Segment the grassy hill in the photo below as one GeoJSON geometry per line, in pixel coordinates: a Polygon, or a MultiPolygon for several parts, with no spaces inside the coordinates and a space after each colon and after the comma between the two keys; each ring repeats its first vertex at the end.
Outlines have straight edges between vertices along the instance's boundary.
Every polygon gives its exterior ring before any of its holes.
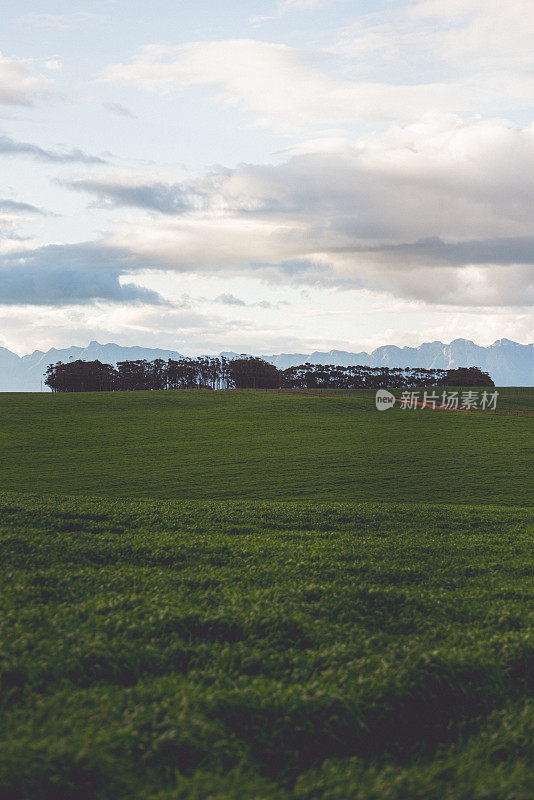
{"type": "MultiPolygon", "coordinates": [[[[5,800],[445,800],[531,800],[534,723],[532,444],[533,416],[396,410],[376,412],[373,393],[142,392],[86,395],[0,395],[0,553],[3,565],[0,616],[0,797],[5,800]]],[[[532,390],[508,390],[499,406],[516,412],[532,406],[532,390]]]]}
{"type": "MultiPolygon", "coordinates": [[[[155,392],[66,394],[0,394],[0,485],[7,489],[30,492],[180,499],[218,499],[237,498],[291,500],[391,501],[524,504],[531,502],[531,468],[534,416],[391,410],[379,414],[374,407],[374,392],[306,393],[181,391],[155,392]]],[[[499,409],[534,408],[534,390],[502,390],[499,409]]]]}

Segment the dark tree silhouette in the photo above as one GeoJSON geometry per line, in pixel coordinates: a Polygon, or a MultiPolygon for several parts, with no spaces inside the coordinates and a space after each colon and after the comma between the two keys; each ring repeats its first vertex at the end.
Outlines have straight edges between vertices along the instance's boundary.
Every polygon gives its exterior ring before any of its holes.
{"type": "Polygon", "coordinates": [[[448,370],[444,378],[444,385],[452,386],[487,387],[496,386],[488,373],[482,371],[476,367],[464,368],[466,367],[450,370],[448,370]]]}
{"type": "Polygon", "coordinates": [[[277,368],[260,358],[249,357],[232,360],[228,362],[228,368],[231,379],[236,388],[259,388],[263,389],[274,388],[279,388],[281,383],[281,377],[280,372],[277,368]]]}
{"type": "Polygon", "coordinates": [[[99,361],[86,362],[81,360],[77,360],[66,364],[59,362],[55,366],[51,365],[47,368],[45,383],[54,391],[66,392],[95,391],[109,391],[117,388],[117,372],[113,367],[107,364],[103,364],[99,361]]]}
{"type": "Polygon", "coordinates": [[[45,383],[54,391],[65,392],[118,390],[123,391],[178,389],[223,389],[232,388],[273,389],[277,388],[318,389],[326,388],[357,389],[400,388],[440,386],[494,386],[493,382],[488,374],[475,367],[463,368],[448,371],[419,368],[399,368],[356,366],[316,365],[307,363],[281,371],[261,358],[246,357],[230,360],[222,358],[203,357],[198,359],[141,360],[119,362],[116,368],[98,361],[86,362],[80,360],[64,364],[60,362],[47,368],[45,383]]]}

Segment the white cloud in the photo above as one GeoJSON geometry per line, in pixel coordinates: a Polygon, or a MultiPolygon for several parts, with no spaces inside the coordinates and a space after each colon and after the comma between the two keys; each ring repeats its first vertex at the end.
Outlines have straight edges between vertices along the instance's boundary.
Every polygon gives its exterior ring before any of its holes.
{"type": "Polygon", "coordinates": [[[286,162],[278,165],[241,165],[234,169],[220,169],[174,184],[142,175],[118,173],[70,184],[117,205],[137,207],[137,215],[122,218],[103,244],[129,253],[132,264],[192,273],[251,274],[268,280],[346,288],[365,288],[438,304],[461,305],[525,305],[534,303],[534,126],[517,128],[501,120],[461,120],[456,117],[429,117],[420,123],[363,136],[356,141],[333,139],[310,141],[293,150],[286,162]]]}
{"type": "Polygon", "coordinates": [[[126,206],[133,205],[167,213],[199,212],[194,218],[195,225],[205,221],[214,226],[214,237],[221,222],[254,227],[260,225],[266,229],[322,223],[323,234],[334,231],[374,244],[382,242],[394,243],[433,236],[454,240],[493,236],[530,236],[534,219],[534,125],[518,128],[504,121],[475,119],[466,122],[455,116],[430,116],[410,126],[395,126],[383,132],[365,135],[354,141],[347,139],[314,139],[288,150],[289,160],[279,165],[242,165],[234,169],[218,169],[176,185],[152,173],[118,172],[75,181],[71,185],[126,206]]]}
{"type": "MultiPolygon", "coordinates": [[[[144,47],[131,62],[109,66],[102,79],[128,83],[150,91],[172,92],[190,86],[212,86],[218,103],[251,111],[259,123],[276,123],[288,127],[326,124],[330,126],[376,121],[411,121],[426,112],[506,113],[530,112],[534,99],[534,3],[530,0],[442,0],[419,0],[386,5],[384,10],[356,15],[353,23],[338,31],[332,45],[313,51],[250,39],[195,42],[177,47],[155,44],[144,47]]],[[[317,7],[315,0],[289,0],[278,4],[278,12],[317,7]]]]}
{"type": "Polygon", "coordinates": [[[247,39],[199,42],[177,47],[150,45],[144,47],[131,63],[112,65],[105,70],[100,80],[116,83],[128,83],[149,91],[169,92],[189,86],[213,86],[217,91],[216,100],[226,107],[237,107],[254,112],[260,124],[275,121],[285,126],[328,124],[329,126],[375,120],[410,120],[427,110],[464,109],[469,106],[469,94],[460,87],[441,82],[405,84],[367,81],[363,82],[343,80],[332,77],[319,66],[325,55],[302,51],[288,46],[247,39]]]}
{"type": "Polygon", "coordinates": [[[13,105],[32,105],[40,97],[48,93],[52,81],[34,73],[26,61],[17,60],[4,56],[0,52],[0,104],[13,105]]]}
{"type": "Polygon", "coordinates": [[[441,79],[468,90],[473,109],[485,110],[493,104],[493,109],[518,108],[530,110],[534,96],[533,74],[534,70],[534,5],[531,0],[510,0],[504,4],[501,0],[417,0],[413,2],[403,2],[374,13],[359,16],[343,30],[337,43],[328,50],[343,55],[359,72],[379,74],[384,70],[391,74],[396,68],[403,76],[410,73],[418,76],[439,74],[441,79]]]}
{"type": "Polygon", "coordinates": [[[62,70],[63,65],[61,57],[57,55],[54,55],[47,59],[44,63],[45,68],[53,72],[58,72],[62,70]]]}

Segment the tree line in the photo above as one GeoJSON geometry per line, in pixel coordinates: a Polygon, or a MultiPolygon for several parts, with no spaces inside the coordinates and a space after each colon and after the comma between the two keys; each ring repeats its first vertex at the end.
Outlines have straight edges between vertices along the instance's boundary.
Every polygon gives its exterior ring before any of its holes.
{"type": "Polygon", "coordinates": [[[45,384],[54,392],[115,391],[195,389],[216,390],[238,388],[273,389],[278,388],[310,389],[319,388],[357,389],[400,388],[434,386],[494,386],[493,382],[488,374],[474,367],[449,370],[414,368],[321,365],[308,363],[279,370],[273,365],[258,357],[244,357],[236,359],[203,357],[195,358],[122,361],[115,366],[95,361],[74,361],[49,365],[46,371],[45,384]]]}

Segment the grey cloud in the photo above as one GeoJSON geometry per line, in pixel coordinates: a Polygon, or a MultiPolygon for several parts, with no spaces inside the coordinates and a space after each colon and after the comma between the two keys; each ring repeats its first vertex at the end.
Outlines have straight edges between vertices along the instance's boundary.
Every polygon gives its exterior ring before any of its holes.
{"type": "Polygon", "coordinates": [[[133,119],[137,116],[129,109],[121,104],[117,102],[103,102],[102,107],[107,111],[116,115],[133,119]]]}
{"type": "Polygon", "coordinates": [[[307,283],[328,283],[336,278],[335,274],[332,268],[329,264],[319,263],[306,259],[288,259],[276,263],[258,262],[254,262],[250,264],[250,268],[259,274],[269,275],[274,271],[296,281],[301,279],[307,283]]]}
{"type": "Polygon", "coordinates": [[[366,250],[352,250],[356,256],[368,257],[375,266],[359,277],[370,288],[382,288],[402,297],[410,297],[437,304],[497,306],[527,306],[534,303],[534,237],[507,237],[455,242],[445,242],[436,236],[416,242],[391,246],[385,245],[366,250]]]}
{"type": "MultiPolygon", "coordinates": [[[[89,192],[103,202],[178,215],[186,212],[223,213],[260,220],[267,219],[304,223],[315,238],[322,233],[340,240],[397,242],[416,240],[432,234],[451,239],[483,238],[490,232],[496,236],[514,236],[523,229],[531,216],[534,198],[534,134],[523,164],[509,163],[489,152],[455,164],[453,156],[450,170],[445,170],[437,157],[434,162],[416,154],[419,139],[413,145],[413,164],[388,165],[389,150],[367,153],[348,146],[340,151],[296,154],[283,164],[265,165],[242,164],[234,169],[219,168],[197,178],[180,183],[137,181],[122,182],[119,178],[77,180],[64,184],[75,190],[89,192]]],[[[509,148],[512,153],[517,151],[521,142],[516,132],[506,132],[510,137],[509,148]]],[[[399,151],[412,153],[412,147],[399,147],[399,151]]],[[[466,131],[467,145],[474,147],[466,131]]]]}
{"type": "MultiPolygon", "coordinates": [[[[133,269],[143,267],[188,272],[216,272],[235,275],[252,274],[267,281],[341,288],[363,288],[439,304],[492,306],[523,305],[533,301],[532,268],[534,261],[534,133],[528,128],[518,132],[497,122],[464,124],[455,119],[426,130],[400,129],[361,140],[358,146],[342,144],[330,151],[301,153],[278,165],[241,165],[234,169],[215,169],[205,175],[177,184],[119,177],[81,180],[67,184],[78,190],[91,192],[104,202],[129,205],[176,216],[172,219],[140,218],[134,228],[127,224],[114,235],[114,241],[125,246],[123,258],[133,269]],[[132,248],[143,254],[142,264],[128,252],[132,248]]],[[[220,294],[218,302],[239,307],[241,300],[220,294]]]]}
{"type": "Polygon", "coordinates": [[[145,266],[132,255],[127,248],[110,246],[92,242],[84,242],[76,244],[47,245],[28,251],[24,250],[6,253],[0,258],[0,264],[11,266],[24,265],[36,268],[49,268],[57,266],[70,267],[80,269],[103,269],[108,268],[123,272],[145,266]]]}
{"type": "Polygon", "coordinates": [[[455,242],[445,242],[438,237],[432,237],[420,240],[414,243],[409,243],[394,245],[384,245],[367,250],[367,252],[382,253],[386,258],[400,260],[411,265],[418,264],[439,264],[456,266],[488,264],[509,265],[534,265],[534,237],[529,236],[521,237],[505,237],[455,242]]]}
{"type": "Polygon", "coordinates": [[[226,305],[240,306],[242,307],[247,305],[243,300],[228,293],[224,293],[215,298],[215,302],[220,303],[226,305]]]}
{"type": "MultiPolygon", "coordinates": [[[[512,260],[506,264],[489,263],[485,260],[469,262],[473,269],[469,270],[459,256],[457,263],[443,260],[440,264],[429,253],[424,257],[422,246],[417,258],[411,257],[414,245],[401,245],[396,248],[382,247],[371,249],[355,248],[330,254],[332,264],[300,260],[272,263],[258,263],[251,265],[257,275],[268,281],[277,282],[286,280],[296,285],[322,286],[340,290],[364,289],[386,293],[399,298],[408,298],[443,306],[525,307],[534,304],[534,271],[530,262],[522,264],[512,260]]],[[[474,242],[466,248],[472,255],[474,242]]],[[[488,254],[481,251],[481,258],[486,258],[488,254]]],[[[463,242],[457,248],[461,252],[463,242]]]]}
{"type": "Polygon", "coordinates": [[[157,293],[133,284],[120,284],[119,280],[120,274],[112,270],[101,270],[97,272],[90,270],[65,269],[61,267],[44,269],[0,268],[1,285],[0,294],[0,304],[6,305],[23,304],[46,306],[78,305],[100,300],[122,303],[162,304],[162,298],[157,293]]]}
{"type": "Polygon", "coordinates": [[[83,163],[89,165],[95,164],[103,165],[109,163],[104,159],[97,156],[88,155],[83,151],[77,148],[72,150],[62,151],[46,149],[34,144],[17,141],[5,135],[0,135],[0,154],[9,155],[17,155],[28,156],[40,161],[58,163],[83,163]]]}
{"type": "Polygon", "coordinates": [[[273,304],[268,301],[264,300],[252,303],[247,303],[240,298],[228,293],[224,293],[215,298],[214,302],[232,306],[268,309],[277,308],[283,305],[288,305],[287,301],[279,301],[273,304]]]}
{"type": "Polygon", "coordinates": [[[361,140],[358,146],[340,143],[331,150],[299,153],[278,165],[241,164],[233,170],[218,169],[182,186],[186,201],[201,204],[203,211],[221,209],[240,215],[303,222],[311,232],[325,231],[341,239],[381,241],[392,243],[415,240],[431,235],[453,240],[527,235],[534,221],[534,132],[529,128],[513,129],[496,122],[462,124],[455,120],[436,130],[399,129],[384,135],[361,140]],[[450,140],[441,139],[445,131],[450,140]]]}
{"type": "Polygon", "coordinates": [[[158,293],[132,283],[121,285],[119,277],[136,264],[125,251],[115,248],[100,247],[89,245],[51,245],[31,251],[21,251],[4,254],[0,259],[0,305],[22,304],[53,306],[88,303],[95,300],[102,300],[120,303],[133,303],[166,305],[165,301],[158,293]]]}
{"type": "Polygon", "coordinates": [[[0,199],[0,212],[13,213],[27,213],[48,216],[50,212],[28,203],[20,202],[7,199],[0,199]]]}
{"type": "Polygon", "coordinates": [[[392,270],[384,275],[386,286],[380,275],[376,276],[374,287],[385,288],[398,297],[408,297],[439,305],[493,307],[526,307],[534,304],[534,275],[532,269],[523,265],[492,266],[478,267],[476,276],[461,266],[452,267],[450,265],[443,267],[437,266],[396,270],[392,270]]]}
{"type": "Polygon", "coordinates": [[[157,211],[164,214],[180,214],[190,210],[191,206],[185,198],[183,190],[180,186],[165,183],[141,184],[130,185],[111,181],[85,179],[65,182],[61,184],[78,191],[83,191],[94,194],[101,202],[107,202],[117,206],[127,206],[141,208],[151,211],[157,211]]]}

